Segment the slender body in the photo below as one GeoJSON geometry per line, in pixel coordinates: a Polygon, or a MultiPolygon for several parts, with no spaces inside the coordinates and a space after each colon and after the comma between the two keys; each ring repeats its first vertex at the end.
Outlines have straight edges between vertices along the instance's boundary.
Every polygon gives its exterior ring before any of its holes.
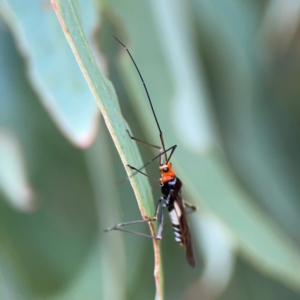
{"type": "Polygon", "coordinates": [[[172,155],[178,145],[174,145],[166,150],[162,132],[159,124],[146,86],[142,76],[134,60],[126,46],[114,36],[117,41],[125,48],[135,66],[136,69],[144,86],[155,121],[157,125],[161,142],[161,147],[145,142],[132,136],[128,130],[126,131],[131,139],[155,148],[160,149],[160,154],[152,159],[139,169],[132,166],[128,165],[131,169],[135,171],[131,176],[139,173],[153,179],[145,173],[141,171],[147,166],[155,160],[159,158],[160,160],[159,166],[160,176],[160,180],[154,180],[160,183],[162,195],[157,204],[154,217],[151,219],[146,219],[122,223],[116,225],[105,230],[106,231],[117,230],[159,240],[162,239],[163,228],[164,224],[164,212],[166,207],[170,216],[176,241],[185,248],[187,260],[193,268],[195,264],[192,241],[189,228],[187,221],[185,207],[186,205],[191,211],[195,211],[198,208],[183,200],[181,196],[182,183],[173,170],[170,160],[172,155]],[[138,223],[155,221],[159,218],[158,232],[156,236],[149,235],[138,232],[125,229],[122,227],[138,223]]]}
{"type": "MultiPolygon", "coordinates": [[[[190,265],[194,267],[195,263],[192,241],[189,228],[187,221],[185,209],[185,203],[181,196],[182,183],[179,178],[175,176],[171,163],[170,162],[165,165],[160,166],[161,180],[162,185],[161,189],[163,201],[164,201],[163,205],[167,207],[171,220],[176,243],[177,242],[185,248],[187,259],[190,265]]],[[[197,209],[194,206],[188,206],[193,209],[197,209]]]]}

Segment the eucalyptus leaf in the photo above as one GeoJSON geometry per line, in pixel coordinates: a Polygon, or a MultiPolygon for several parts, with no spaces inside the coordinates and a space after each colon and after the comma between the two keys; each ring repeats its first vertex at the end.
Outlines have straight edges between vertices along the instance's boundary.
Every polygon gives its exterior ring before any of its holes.
{"type": "MultiPolygon", "coordinates": [[[[79,12],[79,8],[76,2],[70,1],[52,1],[52,3],[65,35],[73,51],[79,65],[86,79],[100,109],[107,126],[125,167],[129,164],[136,166],[142,166],[142,160],[138,153],[136,145],[132,143],[126,131],[129,128],[122,116],[114,89],[110,82],[101,74],[98,68],[88,45],[82,29],[80,20],[78,18],[79,12]]],[[[150,189],[146,179],[140,176],[130,177],[131,175],[127,167],[128,175],[136,196],[143,218],[148,218],[153,216],[153,201],[150,189]]],[[[154,274],[156,282],[157,295],[158,299],[162,299],[163,295],[160,257],[158,244],[155,240],[153,241],[156,260],[154,269],[154,274]]],[[[152,222],[149,222],[151,233],[155,234],[154,228],[152,222]]]]}
{"type": "Polygon", "coordinates": [[[23,154],[18,141],[12,132],[7,131],[3,127],[0,131],[0,189],[5,195],[11,205],[17,209],[19,209],[22,211],[30,211],[34,210],[35,205],[34,198],[34,193],[28,181],[28,176],[24,160],[23,154]]]}
{"type": "MultiPolygon", "coordinates": [[[[27,62],[27,69],[29,78],[32,85],[39,95],[40,100],[58,127],[65,135],[69,140],[79,147],[86,147],[90,145],[94,138],[98,122],[99,112],[88,87],[83,78],[82,74],[60,29],[50,4],[49,1],[37,0],[26,2],[15,0],[0,0],[0,14],[12,31],[17,45],[27,62]]],[[[92,1],[82,1],[82,12],[84,20],[84,30],[87,36],[91,37],[93,31],[99,22],[92,1]]]]}

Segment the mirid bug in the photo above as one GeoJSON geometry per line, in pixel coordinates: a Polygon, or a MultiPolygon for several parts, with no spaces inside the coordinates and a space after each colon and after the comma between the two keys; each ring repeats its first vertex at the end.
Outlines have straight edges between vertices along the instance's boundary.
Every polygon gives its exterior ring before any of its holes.
{"type": "Polygon", "coordinates": [[[160,198],[156,206],[155,214],[153,218],[121,223],[105,230],[106,231],[117,230],[135,234],[158,240],[162,239],[164,220],[164,212],[167,207],[167,209],[171,219],[175,240],[185,248],[187,260],[193,268],[195,265],[195,261],[192,241],[186,215],[185,206],[187,206],[191,211],[195,211],[197,207],[183,200],[181,194],[182,186],[182,182],[176,175],[174,171],[170,160],[177,146],[176,144],[166,150],[165,147],[163,134],[157,119],[150,96],[142,76],[131,54],[126,46],[114,36],[115,39],[125,48],[131,59],[136,69],[143,84],[155,121],[157,125],[162,146],[161,147],[147,143],[132,136],[128,130],[129,137],[133,140],[143,143],[152,147],[160,149],[160,154],[152,159],[139,169],[129,165],[127,166],[136,172],[132,176],[138,173],[150,177],[141,170],[160,157],[159,169],[160,173],[160,179],[158,181],[161,187],[162,196],[160,198]],[[159,220],[158,231],[156,236],[149,235],[134,231],[127,230],[122,227],[144,222],[152,222],[157,220],[159,215],[159,220]],[[167,152],[171,152],[168,157],[167,152]]]}

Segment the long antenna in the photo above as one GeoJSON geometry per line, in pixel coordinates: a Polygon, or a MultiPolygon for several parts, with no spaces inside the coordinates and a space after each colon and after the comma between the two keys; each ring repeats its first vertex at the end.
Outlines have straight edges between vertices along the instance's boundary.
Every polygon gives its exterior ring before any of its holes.
{"type": "Polygon", "coordinates": [[[162,130],[161,129],[157,119],[151,99],[147,88],[143,78],[136,63],[127,47],[114,35],[112,36],[125,48],[131,59],[136,69],[143,84],[145,91],[147,95],[148,100],[156,122],[159,132],[160,139],[162,144],[163,151],[165,154],[165,159],[166,161],[170,160],[167,158],[165,147],[162,130]]]}

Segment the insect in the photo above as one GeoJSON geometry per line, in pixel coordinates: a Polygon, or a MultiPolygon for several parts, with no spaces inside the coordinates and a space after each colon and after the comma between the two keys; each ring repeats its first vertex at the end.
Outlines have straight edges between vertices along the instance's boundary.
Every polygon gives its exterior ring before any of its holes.
{"type": "Polygon", "coordinates": [[[143,78],[136,64],[136,63],[128,49],[121,41],[114,36],[115,39],[125,48],[131,59],[136,69],[143,84],[154,118],[158,128],[161,143],[162,147],[153,145],[132,136],[127,129],[128,136],[133,140],[143,143],[152,147],[160,149],[160,154],[155,157],[139,169],[129,165],[127,166],[136,172],[131,175],[132,176],[139,173],[149,177],[148,175],[141,171],[144,168],[155,160],[159,158],[159,166],[160,178],[158,181],[161,187],[161,191],[162,195],[157,203],[154,217],[151,219],[145,219],[121,223],[105,230],[106,231],[117,230],[135,234],[158,240],[162,239],[163,228],[164,224],[164,215],[165,209],[167,209],[171,219],[175,239],[180,245],[184,246],[188,262],[193,268],[195,265],[195,261],[192,240],[187,220],[185,207],[189,208],[191,212],[197,210],[197,207],[189,203],[182,199],[181,191],[182,189],[182,182],[176,175],[174,171],[170,160],[177,146],[176,144],[166,150],[163,135],[163,134],[157,119],[149,93],[143,78]],[[134,231],[124,229],[125,226],[145,222],[152,222],[157,220],[159,215],[159,222],[157,234],[156,236],[149,235],[134,231]]]}

